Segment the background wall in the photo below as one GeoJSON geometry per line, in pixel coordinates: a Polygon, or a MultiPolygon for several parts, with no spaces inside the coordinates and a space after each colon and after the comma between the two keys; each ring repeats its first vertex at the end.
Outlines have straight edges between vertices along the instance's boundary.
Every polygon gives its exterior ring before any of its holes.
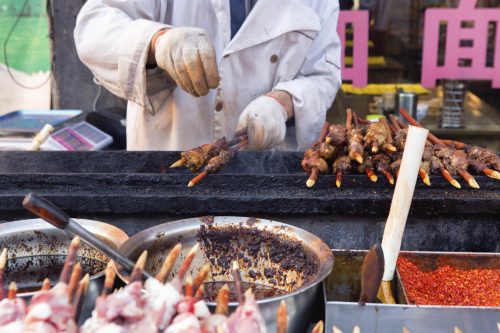
{"type": "MultiPolygon", "coordinates": [[[[93,81],[93,77],[91,73],[80,61],[77,55],[73,37],[73,32],[75,25],[77,15],[85,0],[66,0],[62,1],[54,0],[47,0],[53,40],[52,44],[54,57],[52,99],[54,108],[77,108],[87,110],[92,110],[94,101],[99,92],[99,88],[93,81]]],[[[120,107],[125,108],[126,102],[109,93],[106,89],[102,88],[97,104],[97,109],[113,107],[120,107]]]]}

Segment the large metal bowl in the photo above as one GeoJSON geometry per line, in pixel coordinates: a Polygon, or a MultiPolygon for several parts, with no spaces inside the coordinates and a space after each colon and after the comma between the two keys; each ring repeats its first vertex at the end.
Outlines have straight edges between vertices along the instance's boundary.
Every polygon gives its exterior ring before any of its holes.
{"type": "MultiPolygon", "coordinates": [[[[176,243],[181,242],[184,247],[180,258],[183,259],[191,247],[200,240],[199,233],[201,227],[209,225],[219,228],[244,227],[271,233],[281,238],[295,240],[308,255],[312,256],[317,264],[317,269],[310,279],[304,280],[294,288],[289,289],[285,286],[280,286],[287,291],[285,295],[267,298],[257,301],[266,322],[268,331],[272,332],[276,330],[276,312],[281,300],[286,301],[289,318],[289,332],[304,332],[310,324],[311,318],[315,318],[315,305],[323,301],[320,289],[321,283],[331,271],[333,266],[333,256],[331,250],[321,239],[310,233],[296,227],[281,223],[268,220],[240,217],[216,217],[211,219],[203,218],[188,219],[162,224],[143,231],[129,238],[120,249],[122,253],[135,261],[144,250],[148,250],[148,259],[146,265],[146,270],[154,274],[158,272],[167,253],[176,243]]],[[[204,251],[199,251],[192,264],[190,274],[194,276],[204,264],[210,262],[204,251]]],[[[212,270],[207,281],[219,281],[232,280],[231,275],[222,276],[212,270]]],[[[246,269],[242,264],[243,281],[252,281],[246,269]]],[[[118,273],[126,283],[129,278],[120,271],[118,273]]],[[[181,260],[178,260],[172,274],[176,273],[181,260]]],[[[236,307],[238,303],[230,303],[232,310],[236,307]]],[[[257,283],[262,284],[269,284],[261,279],[257,283]]],[[[258,264],[265,268],[266,262],[258,264]]],[[[261,244],[265,246],[273,246],[273,244],[261,244]]],[[[202,249],[205,249],[202,242],[202,249]]]]}
{"type": "MultiPolygon", "coordinates": [[[[56,283],[65,259],[72,236],[62,230],[56,228],[41,219],[29,219],[0,224],[0,248],[8,247],[8,264],[6,270],[6,282],[15,281],[19,288],[18,296],[29,299],[40,287],[44,278],[49,278],[52,283],[56,283]]],[[[82,242],[78,255],[78,260],[81,264],[84,271],[91,275],[89,289],[82,312],[82,317],[87,316],[92,311],[94,300],[101,291],[104,280],[104,269],[109,259],[102,254],[82,242]]],[[[120,229],[108,224],[91,220],[75,219],[81,225],[111,246],[117,249],[128,239],[128,235],[120,229]]]]}

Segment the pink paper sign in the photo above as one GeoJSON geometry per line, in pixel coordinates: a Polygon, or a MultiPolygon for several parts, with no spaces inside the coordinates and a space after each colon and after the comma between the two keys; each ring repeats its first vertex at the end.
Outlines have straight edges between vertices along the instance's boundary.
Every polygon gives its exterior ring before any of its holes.
{"type": "Polygon", "coordinates": [[[500,9],[488,8],[475,8],[476,0],[461,0],[458,8],[448,9],[428,9],[425,14],[425,21],[423,47],[422,76],[421,82],[424,87],[430,88],[434,87],[437,79],[492,80],[492,87],[500,88],[500,31],[500,9]],[[438,64],[440,26],[441,22],[446,22],[446,42],[444,46],[444,61],[442,65],[438,64]],[[488,35],[489,25],[496,21],[495,46],[488,44],[488,35]],[[493,63],[488,66],[487,61],[488,45],[493,51],[493,63]]]}
{"type": "Polygon", "coordinates": [[[338,26],[337,30],[340,37],[342,48],[341,58],[342,68],[342,79],[345,80],[352,81],[353,87],[363,87],[367,85],[368,81],[368,52],[369,30],[369,13],[365,10],[347,10],[339,12],[338,26]],[[346,28],[347,24],[352,25],[353,55],[352,67],[346,67],[345,58],[346,28]]]}

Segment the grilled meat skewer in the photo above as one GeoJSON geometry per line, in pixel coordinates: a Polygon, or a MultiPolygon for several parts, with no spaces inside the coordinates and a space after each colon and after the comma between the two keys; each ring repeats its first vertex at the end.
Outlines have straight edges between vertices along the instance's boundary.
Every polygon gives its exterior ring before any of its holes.
{"type": "Polygon", "coordinates": [[[347,109],[347,115],[346,126],[348,133],[348,155],[351,160],[356,161],[360,164],[364,163],[363,162],[363,137],[362,128],[359,127],[357,117],[354,116],[351,109],[347,109]],[[352,126],[353,118],[354,119],[355,127],[352,126]]]}
{"type": "Polygon", "coordinates": [[[230,149],[224,149],[220,151],[218,155],[213,157],[208,160],[207,164],[204,168],[204,170],[195,177],[188,183],[188,187],[193,187],[209,174],[211,173],[215,173],[223,169],[227,165],[229,164],[236,151],[242,148],[248,144],[248,139],[246,139],[241,142],[235,146],[230,149]]]}

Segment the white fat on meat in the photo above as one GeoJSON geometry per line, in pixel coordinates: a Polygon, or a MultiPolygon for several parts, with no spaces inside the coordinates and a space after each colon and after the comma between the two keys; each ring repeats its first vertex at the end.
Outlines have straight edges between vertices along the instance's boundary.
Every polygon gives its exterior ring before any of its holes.
{"type": "MultiPolygon", "coordinates": [[[[24,300],[20,299],[3,299],[0,303],[0,332],[4,332],[5,326],[9,325],[12,323],[18,322],[22,323],[24,318],[26,314],[27,309],[24,300]]],[[[6,330],[5,332],[10,332],[6,330]]]]}
{"type": "Polygon", "coordinates": [[[220,314],[214,314],[203,320],[201,325],[202,325],[201,329],[202,333],[217,333],[222,331],[223,332],[228,332],[227,321],[228,321],[228,317],[224,315],[220,314]]]}
{"type": "Polygon", "coordinates": [[[68,286],[64,283],[57,283],[52,289],[45,291],[41,291],[33,297],[28,308],[28,312],[25,318],[25,327],[24,332],[67,332],[76,332],[76,326],[73,319],[74,315],[74,309],[68,301],[68,286]]]}
{"type": "Polygon", "coordinates": [[[229,317],[228,324],[228,333],[266,333],[266,328],[265,323],[258,308],[254,295],[250,293],[246,293],[244,303],[238,307],[236,311],[229,317]]]}
{"type": "Polygon", "coordinates": [[[182,313],[175,317],[171,324],[165,331],[165,333],[201,333],[201,324],[198,318],[194,314],[190,313],[182,313]]]}
{"type": "Polygon", "coordinates": [[[143,298],[146,303],[146,309],[160,330],[165,329],[171,321],[176,312],[176,306],[182,298],[182,296],[177,289],[171,283],[163,284],[156,279],[148,279],[145,284],[145,291],[143,298]]]}

